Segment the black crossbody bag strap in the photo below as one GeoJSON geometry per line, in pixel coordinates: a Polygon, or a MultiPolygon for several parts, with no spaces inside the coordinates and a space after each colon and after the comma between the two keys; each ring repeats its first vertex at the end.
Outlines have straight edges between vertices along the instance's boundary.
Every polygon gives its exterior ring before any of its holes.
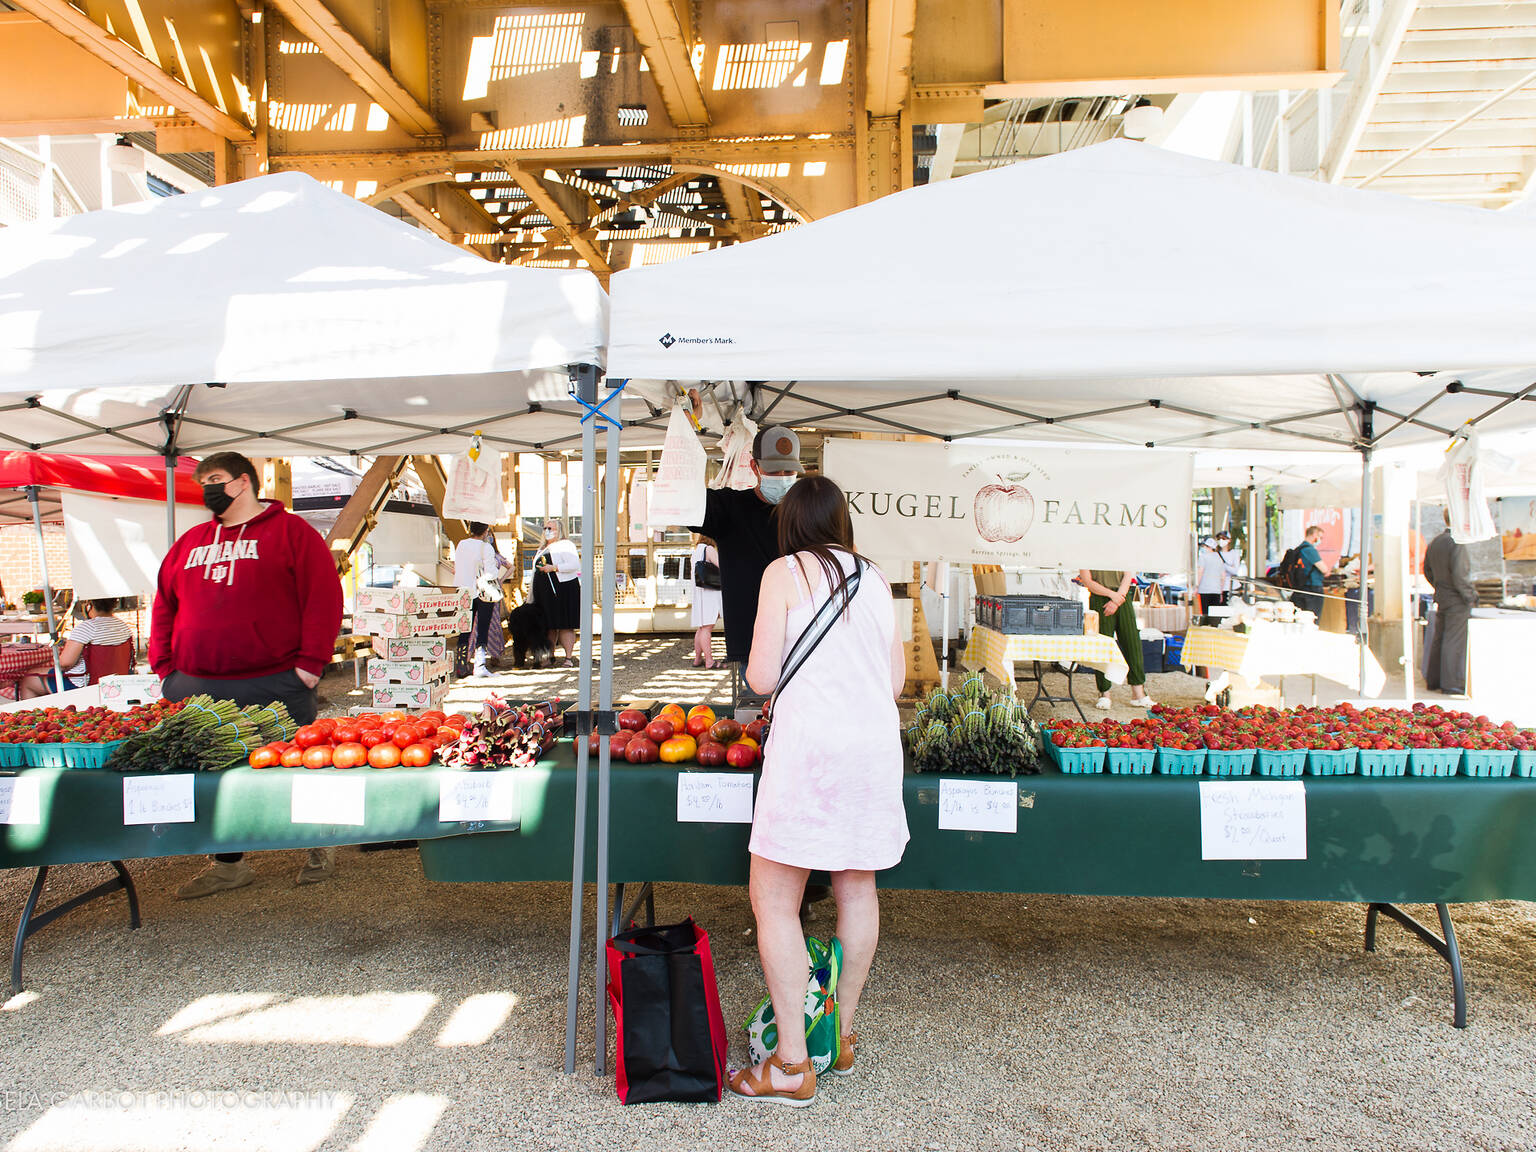
{"type": "Polygon", "coordinates": [[[805,662],[829,631],[838,614],[847,608],[858,589],[862,577],[863,561],[855,555],[854,570],[844,582],[838,592],[829,596],[792,647],[785,659],[778,682],[764,710],[764,714],[771,718],[773,704],[786,685],[805,662]]]}

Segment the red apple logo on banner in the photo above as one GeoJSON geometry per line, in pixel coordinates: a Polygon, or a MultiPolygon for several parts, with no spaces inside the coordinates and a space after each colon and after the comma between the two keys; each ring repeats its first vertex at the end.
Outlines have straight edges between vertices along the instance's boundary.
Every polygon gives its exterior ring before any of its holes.
{"type": "Polygon", "coordinates": [[[1018,482],[1026,476],[1011,476],[994,483],[985,485],[976,493],[973,509],[974,520],[978,534],[986,541],[1013,543],[1022,539],[1032,525],[1034,514],[1034,499],[1030,491],[1018,482]]]}

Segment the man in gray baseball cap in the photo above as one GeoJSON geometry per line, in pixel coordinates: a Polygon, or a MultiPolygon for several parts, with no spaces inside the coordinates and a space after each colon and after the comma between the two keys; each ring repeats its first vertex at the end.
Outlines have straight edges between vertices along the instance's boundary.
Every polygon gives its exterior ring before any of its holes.
{"type": "Polygon", "coordinates": [[[801,473],[799,436],[786,426],[769,426],[759,431],[753,442],[753,468],[759,480],[756,489],[712,489],[707,492],[705,518],[694,530],[714,539],[718,551],[727,660],[744,664],[749,658],[762,576],[768,565],[780,556],[773,510],[801,473]]]}

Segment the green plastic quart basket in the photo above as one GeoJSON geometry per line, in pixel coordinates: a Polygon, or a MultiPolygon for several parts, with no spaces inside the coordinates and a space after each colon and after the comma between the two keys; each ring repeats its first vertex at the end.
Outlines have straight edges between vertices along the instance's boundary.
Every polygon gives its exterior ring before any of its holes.
{"type": "Polygon", "coordinates": [[[1156,757],[1155,749],[1127,748],[1112,747],[1107,750],[1106,765],[1109,773],[1124,775],[1144,775],[1152,773],[1156,757]]]}
{"type": "Polygon", "coordinates": [[[1491,778],[1511,776],[1514,766],[1517,753],[1513,750],[1464,750],[1461,766],[1461,773],[1466,776],[1491,778]]]}
{"type": "Polygon", "coordinates": [[[1529,778],[1536,775],[1536,751],[1520,750],[1516,756],[1513,770],[1516,776],[1529,778]]]}
{"type": "Polygon", "coordinates": [[[1258,775],[1273,778],[1293,778],[1302,776],[1306,766],[1308,753],[1305,749],[1258,749],[1255,758],[1255,770],[1258,775]]]}
{"type": "Polygon", "coordinates": [[[1157,747],[1156,770],[1160,774],[1194,776],[1202,774],[1205,767],[1207,752],[1203,749],[1192,751],[1157,747]]]}
{"type": "Polygon", "coordinates": [[[1246,776],[1252,773],[1256,756],[1256,749],[1217,750],[1212,748],[1206,752],[1205,774],[1213,776],[1222,777],[1231,777],[1246,776]]]}
{"type": "Polygon", "coordinates": [[[63,745],[65,766],[72,769],[102,770],[106,768],[108,762],[115,751],[127,741],[125,739],[98,743],[76,743],[63,745]]]}
{"type": "Polygon", "coordinates": [[[1375,777],[1392,777],[1403,776],[1407,767],[1410,752],[1406,749],[1390,749],[1384,750],[1358,749],[1358,770],[1361,775],[1375,777]]]}
{"type": "Polygon", "coordinates": [[[1323,776],[1356,774],[1358,762],[1358,749],[1350,748],[1341,750],[1308,750],[1307,773],[1311,775],[1323,776]]]}
{"type": "Polygon", "coordinates": [[[1084,748],[1064,748],[1050,744],[1050,748],[1061,771],[1068,774],[1086,774],[1097,773],[1103,770],[1107,750],[1104,746],[1084,748]]]}
{"type": "Polygon", "coordinates": [[[65,745],[57,743],[34,743],[22,745],[24,756],[24,763],[29,767],[56,767],[61,768],[65,766],[65,745]]]}
{"type": "Polygon", "coordinates": [[[1461,748],[1447,749],[1416,749],[1409,749],[1408,771],[1410,775],[1421,777],[1454,777],[1459,771],[1463,752],[1461,748]]]}
{"type": "Polygon", "coordinates": [[[24,766],[27,762],[25,752],[26,745],[20,744],[0,744],[0,768],[11,768],[24,766]]]}

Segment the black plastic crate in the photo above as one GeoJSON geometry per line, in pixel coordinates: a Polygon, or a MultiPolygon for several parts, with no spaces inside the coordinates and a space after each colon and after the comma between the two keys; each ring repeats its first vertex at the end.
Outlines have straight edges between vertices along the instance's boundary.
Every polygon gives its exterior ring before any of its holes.
{"type": "Polygon", "coordinates": [[[1007,634],[1058,635],[1079,635],[1083,633],[1084,619],[1083,606],[1079,601],[1056,597],[1032,595],[1012,595],[987,598],[990,621],[986,626],[1007,634]]]}
{"type": "Polygon", "coordinates": [[[1141,638],[1144,669],[1144,673],[1162,673],[1165,669],[1165,640],[1161,638],[1155,639],[1141,638]]]}

